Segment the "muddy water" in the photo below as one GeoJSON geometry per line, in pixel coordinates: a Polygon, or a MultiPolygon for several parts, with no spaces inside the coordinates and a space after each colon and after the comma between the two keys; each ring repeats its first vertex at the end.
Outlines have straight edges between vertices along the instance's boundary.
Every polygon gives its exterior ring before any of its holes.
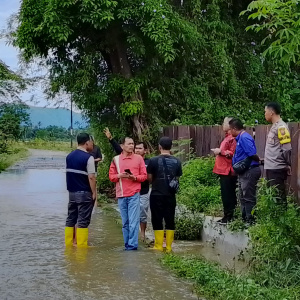
{"type": "Polygon", "coordinates": [[[107,299],[197,299],[192,290],[192,286],[186,282],[178,280],[161,267],[158,261],[160,255],[142,247],[138,252],[126,252],[122,250],[122,237],[120,228],[111,217],[98,209],[94,215],[90,227],[90,242],[95,246],[88,249],[71,248],[66,250],[64,246],[64,224],[66,216],[67,202],[67,194],[65,188],[65,174],[63,169],[42,169],[42,161],[38,167],[32,162],[33,168],[22,163],[22,168],[15,168],[0,174],[0,287],[1,299],[12,299],[16,300],[31,299],[62,299],[67,300],[82,299],[86,300],[107,299]]]}

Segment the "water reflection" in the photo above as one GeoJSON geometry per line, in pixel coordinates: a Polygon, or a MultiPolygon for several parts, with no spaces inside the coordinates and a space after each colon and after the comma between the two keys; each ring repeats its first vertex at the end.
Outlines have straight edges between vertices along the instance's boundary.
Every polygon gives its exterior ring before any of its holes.
{"type": "Polygon", "coordinates": [[[162,269],[158,261],[160,255],[143,248],[136,252],[128,252],[122,251],[123,241],[121,230],[112,217],[98,210],[93,216],[90,228],[90,242],[95,246],[88,249],[80,248],[64,248],[64,226],[67,209],[68,194],[65,189],[65,175],[64,170],[54,169],[43,170],[35,169],[23,169],[0,173],[0,239],[0,288],[3,299],[83,299],[87,300],[108,299],[198,299],[192,292],[192,286],[182,282],[171,276],[168,271],[162,269]]]}

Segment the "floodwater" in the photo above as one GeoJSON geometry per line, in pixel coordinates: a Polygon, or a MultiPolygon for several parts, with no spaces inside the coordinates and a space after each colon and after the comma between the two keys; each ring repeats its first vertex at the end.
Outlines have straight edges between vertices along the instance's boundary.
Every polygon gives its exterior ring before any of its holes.
{"type": "Polygon", "coordinates": [[[114,219],[98,208],[92,219],[90,227],[90,241],[94,246],[87,249],[80,249],[73,247],[65,250],[64,243],[64,225],[66,216],[68,197],[65,184],[65,175],[62,163],[62,157],[49,157],[49,152],[35,151],[27,163],[22,163],[18,166],[0,174],[0,287],[1,299],[23,300],[48,299],[79,300],[114,299],[119,300],[144,299],[197,299],[191,284],[173,277],[168,271],[161,267],[159,259],[162,255],[144,247],[137,251],[131,252],[123,251],[123,241],[120,225],[116,224],[114,219]]]}

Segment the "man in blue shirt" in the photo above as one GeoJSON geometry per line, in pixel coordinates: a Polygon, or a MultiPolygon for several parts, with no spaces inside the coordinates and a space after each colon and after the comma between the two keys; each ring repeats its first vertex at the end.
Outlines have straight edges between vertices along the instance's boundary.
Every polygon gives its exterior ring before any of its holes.
{"type": "Polygon", "coordinates": [[[254,218],[252,213],[253,209],[256,204],[256,197],[257,183],[261,175],[261,171],[259,167],[259,159],[253,137],[245,131],[243,127],[243,123],[238,119],[232,119],[229,123],[231,131],[232,136],[236,138],[237,144],[234,156],[232,161],[233,165],[238,162],[242,161],[248,158],[252,159],[250,167],[243,173],[238,175],[239,179],[239,193],[242,213],[242,217],[244,221],[250,224],[254,222],[254,218]]]}

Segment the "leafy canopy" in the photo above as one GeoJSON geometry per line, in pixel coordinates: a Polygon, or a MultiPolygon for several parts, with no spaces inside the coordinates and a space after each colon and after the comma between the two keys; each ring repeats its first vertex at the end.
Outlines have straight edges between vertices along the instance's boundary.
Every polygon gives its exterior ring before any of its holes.
{"type": "Polygon", "coordinates": [[[4,101],[5,100],[17,99],[18,97],[19,92],[25,88],[25,82],[22,78],[22,77],[11,71],[8,67],[4,62],[0,60],[0,100],[4,101]]]}
{"type": "Polygon", "coordinates": [[[266,101],[280,101],[283,105],[286,117],[296,121],[300,116],[292,109],[297,102],[298,74],[283,66],[276,66],[260,54],[264,49],[257,41],[264,37],[262,30],[257,34],[244,30],[248,23],[246,18],[238,16],[247,8],[248,3],[234,2],[222,0],[196,0],[182,1],[134,0],[106,1],[87,0],[45,1],[23,0],[19,16],[19,25],[14,34],[14,44],[20,48],[27,62],[41,56],[46,60],[50,73],[50,86],[47,93],[53,95],[63,91],[71,93],[76,104],[87,113],[96,127],[108,125],[120,135],[136,132],[142,133],[142,138],[150,137],[154,140],[161,126],[167,124],[201,124],[205,125],[220,123],[226,115],[238,116],[248,124],[264,122],[263,108],[266,101]]]}
{"type": "Polygon", "coordinates": [[[251,2],[246,10],[241,14],[250,13],[249,18],[259,22],[247,27],[247,31],[251,29],[257,32],[263,31],[266,37],[262,40],[262,44],[269,43],[264,53],[265,55],[269,55],[282,62],[289,65],[292,63],[298,65],[300,56],[300,9],[298,0],[292,0],[288,1],[280,0],[260,0],[251,2]]]}

